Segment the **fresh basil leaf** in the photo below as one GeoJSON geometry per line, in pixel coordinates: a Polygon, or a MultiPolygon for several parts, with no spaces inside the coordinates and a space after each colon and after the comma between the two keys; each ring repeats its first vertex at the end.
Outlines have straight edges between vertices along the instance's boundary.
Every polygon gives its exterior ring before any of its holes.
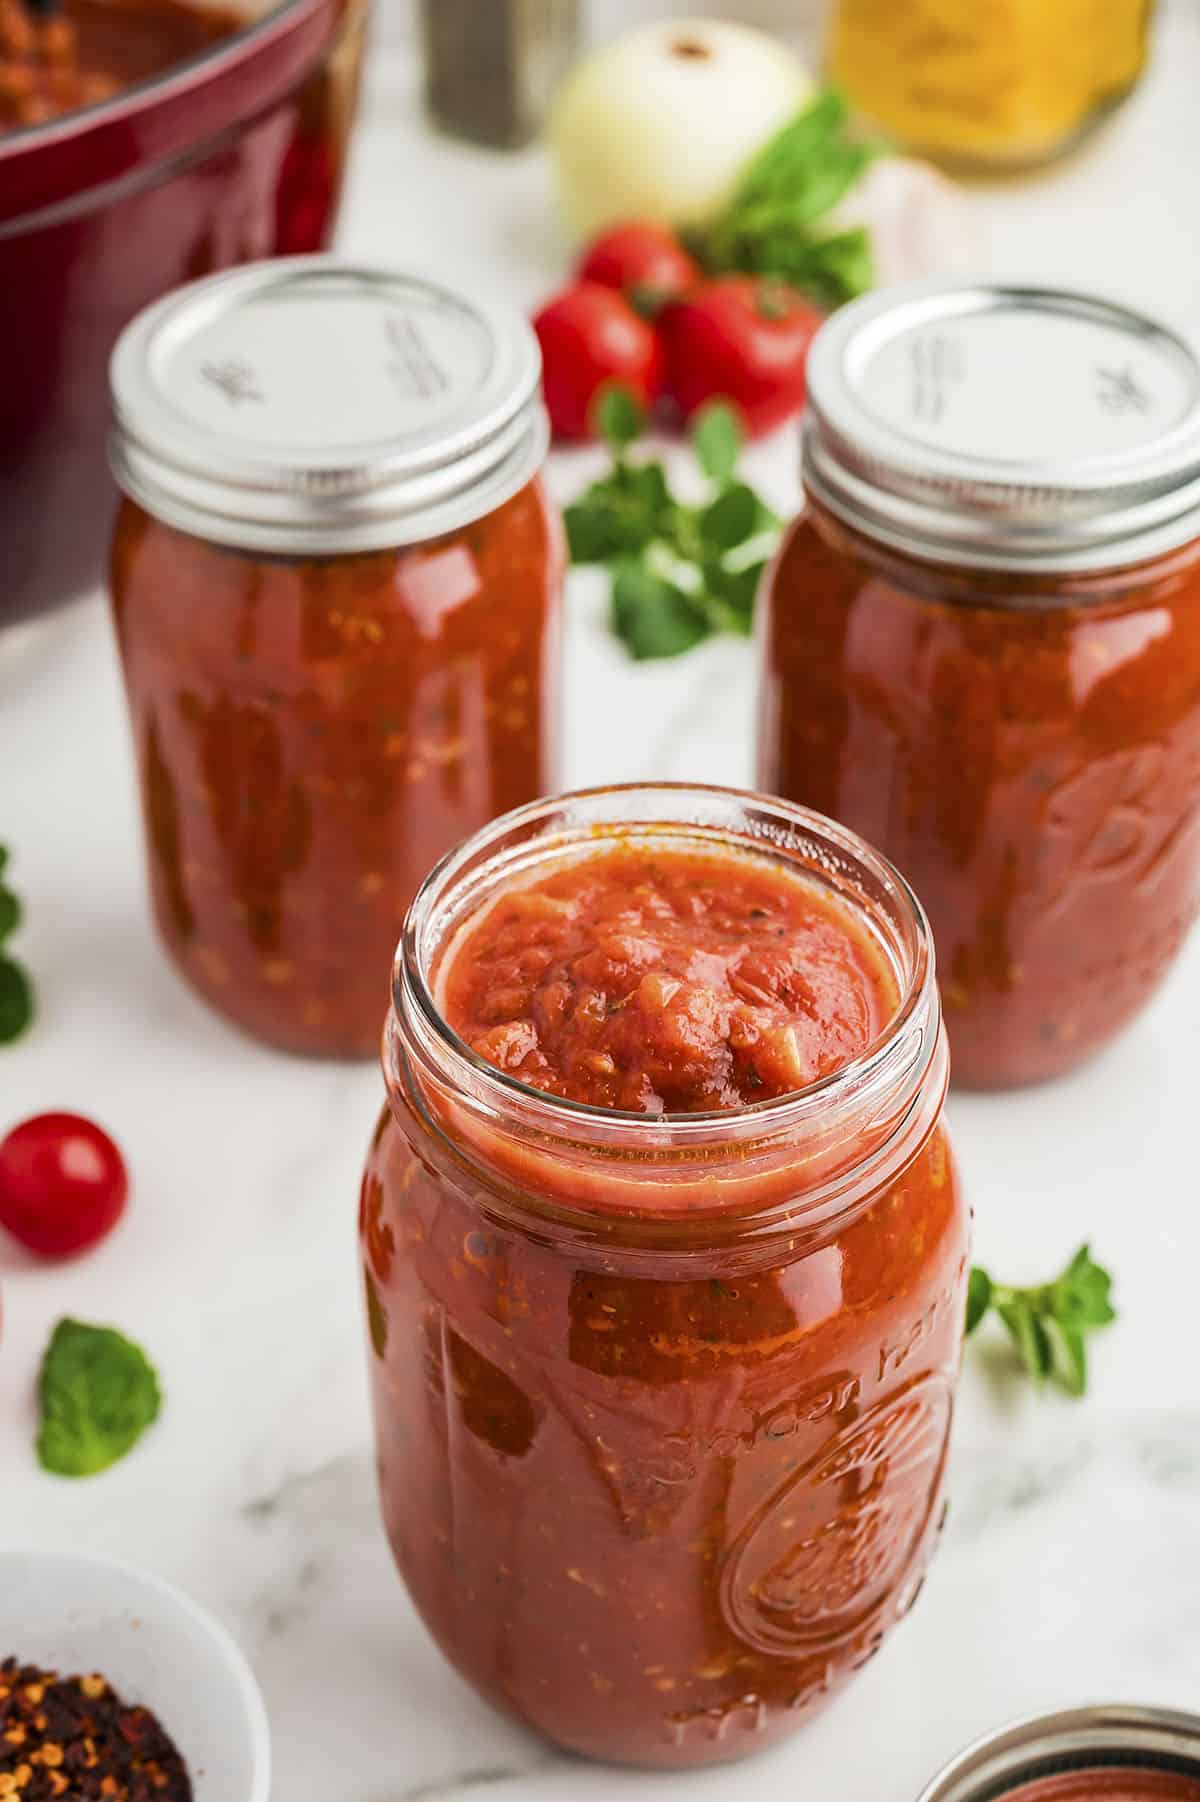
{"type": "Polygon", "coordinates": [[[991,1305],[993,1294],[993,1285],[986,1271],[979,1267],[973,1267],[970,1272],[968,1283],[965,1335],[972,1334],[986,1315],[991,1305]]]}
{"type": "Polygon", "coordinates": [[[723,487],[733,478],[742,446],[742,431],[736,412],[726,401],[715,401],[707,404],[697,415],[691,431],[692,446],[703,471],[714,484],[723,487]]]}
{"type": "Polygon", "coordinates": [[[0,843],[0,875],[1,877],[9,859],[9,853],[7,847],[0,843]]]}
{"type": "Polygon", "coordinates": [[[645,413],[633,394],[620,382],[608,382],[600,389],[594,404],[594,417],[596,426],[600,434],[615,452],[623,451],[641,435],[645,425],[645,413]]]}
{"type": "Polygon", "coordinates": [[[34,1007],[32,986],[28,976],[22,967],[7,957],[0,955],[0,1045],[13,1042],[28,1028],[33,1016],[34,1007]]]}
{"type": "Polygon", "coordinates": [[[759,513],[759,499],[745,483],[733,483],[725,488],[701,513],[699,521],[701,536],[706,546],[721,552],[729,551],[744,543],[755,531],[759,513]]]}
{"type": "Polygon", "coordinates": [[[821,224],[861,179],[878,150],[854,137],[848,127],[846,102],[834,90],[828,90],[775,134],[746,170],[726,207],[707,231],[699,235],[694,248],[711,271],[731,270],[777,276],[808,294],[822,306],[833,307],[863,291],[875,280],[868,235],[864,229],[830,233],[821,224]]]}
{"type": "Polygon", "coordinates": [[[839,141],[848,119],[848,107],[844,97],[835,88],[827,88],[777,131],[754,157],[736,185],[728,210],[736,211],[791,192],[809,169],[821,163],[839,141]]]}
{"type": "Polygon", "coordinates": [[[22,910],[18,898],[8,889],[0,885],[0,942],[17,929],[21,922],[22,910]]]}
{"type": "Polygon", "coordinates": [[[157,1375],[142,1349],[112,1328],[87,1324],[67,1318],[57,1324],[43,1360],[39,1381],[41,1422],[37,1443],[38,1458],[45,1470],[66,1477],[85,1477],[105,1470],[126,1454],[160,1413],[161,1396],[157,1375]]]}
{"type": "Polygon", "coordinates": [[[805,293],[820,306],[831,310],[873,287],[876,274],[869,236],[863,226],[820,237],[794,230],[778,221],[769,221],[753,232],[741,232],[732,253],[736,266],[750,273],[776,278],[805,293]]]}
{"type": "Polygon", "coordinates": [[[635,660],[648,660],[676,656],[688,650],[708,636],[710,628],[701,611],[684,591],[639,563],[621,564],[613,576],[611,611],[613,629],[635,660]]]}

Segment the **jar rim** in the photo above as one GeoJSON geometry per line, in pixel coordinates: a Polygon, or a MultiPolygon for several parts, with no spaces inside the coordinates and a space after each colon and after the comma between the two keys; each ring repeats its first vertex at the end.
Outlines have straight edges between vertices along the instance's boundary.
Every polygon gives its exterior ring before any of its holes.
{"type": "Polygon", "coordinates": [[[435,1045],[454,1073],[498,1113],[514,1108],[536,1111],[542,1124],[577,1139],[601,1138],[609,1147],[634,1142],[645,1152],[648,1134],[673,1148],[790,1132],[841,1103],[868,1093],[886,1093],[906,1079],[918,1090],[937,1049],[941,1019],[931,927],[918,897],[896,866],[852,831],[816,811],[782,799],[717,785],[658,782],[597,786],[535,801],[501,816],[446,855],[433,867],[409,908],[393,968],[392,1015],[417,1019],[427,1043],[435,1045]],[[479,880],[457,917],[464,918],[479,902],[490,873],[493,884],[510,868],[495,851],[509,836],[553,823],[559,830],[542,838],[542,857],[558,856],[571,845],[671,830],[692,841],[707,841],[770,857],[828,878],[833,861],[862,872],[891,902],[908,933],[907,968],[898,972],[899,1001],[884,1028],[860,1055],[801,1089],[731,1109],[655,1114],[586,1104],[538,1089],[482,1059],[449,1025],[437,1004],[430,979],[431,952],[446,941],[446,929],[434,936],[436,912],[469,876],[473,861],[484,854],[479,880]],[[736,814],[750,808],[763,817],[759,834],[737,826],[736,814]],[[618,816],[599,821],[606,809],[619,809],[618,816]]]}
{"type": "Polygon", "coordinates": [[[1095,1704],[1021,1718],[977,1738],[955,1756],[921,1792],[917,1802],[998,1802],[1031,1783],[1074,1772],[1117,1769],[1129,1772],[1164,1771],[1200,1778],[1200,1715],[1156,1707],[1109,1703],[1095,1704]]]}

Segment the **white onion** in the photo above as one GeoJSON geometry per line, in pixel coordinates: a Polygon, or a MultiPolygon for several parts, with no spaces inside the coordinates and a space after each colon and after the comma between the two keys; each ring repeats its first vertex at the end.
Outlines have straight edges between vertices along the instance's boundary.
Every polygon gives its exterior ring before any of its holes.
{"type": "Polygon", "coordinates": [[[640,28],[603,47],[579,64],[561,90],[551,114],[548,135],[568,224],[582,237],[593,236],[609,224],[648,219],[677,227],[703,223],[721,207],[753,154],[804,105],[813,85],[801,62],[783,45],[760,31],[717,21],[684,19],[640,28]]]}

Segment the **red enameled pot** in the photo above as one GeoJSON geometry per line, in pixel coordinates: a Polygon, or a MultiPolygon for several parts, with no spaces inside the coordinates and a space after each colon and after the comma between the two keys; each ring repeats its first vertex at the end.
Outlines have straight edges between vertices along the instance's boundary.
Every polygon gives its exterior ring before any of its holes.
{"type": "Polygon", "coordinates": [[[146,304],[184,281],[257,258],[323,249],[333,234],[357,90],[367,0],[285,0],[207,52],[113,98],[51,122],[0,135],[0,342],[6,350],[0,396],[0,625],[83,593],[100,578],[115,498],[105,459],[109,355],[122,328],[146,304]]]}

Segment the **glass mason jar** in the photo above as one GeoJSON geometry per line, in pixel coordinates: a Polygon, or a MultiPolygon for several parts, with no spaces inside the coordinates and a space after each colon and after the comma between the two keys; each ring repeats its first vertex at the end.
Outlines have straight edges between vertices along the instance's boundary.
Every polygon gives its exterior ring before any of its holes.
{"type": "Polygon", "coordinates": [[[1200,1802],[1200,1715],[1178,1711],[1119,1704],[1078,1708],[1019,1720],[980,1738],[955,1757],[922,1791],[917,1802],[1200,1802]]]}
{"type": "Polygon", "coordinates": [[[670,786],[592,791],[531,806],[494,824],[438,866],[412,906],[398,957],[383,1059],[388,1093],[362,1182],[361,1227],[383,1513],[395,1558],[421,1613],[446,1656],[487,1699],[568,1748],[601,1759],[678,1768],[738,1758],[792,1731],[871,1657],[917,1596],[942,1518],[941,1490],[962,1332],[968,1225],[941,1122],[948,1066],[926,921],[902,878],[854,835],[807,811],[733,791],[670,786]],[[653,1116],[587,1106],[534,1090],[472,1054],[439,1013],[432,971],[457,924],[514,875],[536,875],[550,860],[635,837],[767,860],[834,894],[881,948],[900,996],[894,1017],[862,1056],[806,1089],[733,1111],[653,1116]]]}
{"type": "Polygon", "coordinates": [[[305,257],[198,283],[144,314],[123,337],[114,361],[114,466],[125,493],[112,552],[112,594],[140,769],[152,894],[160,933],[176,964],[213,1007],[259,1038],[290,1051],[359,1058],[376,1054],[387,998],[382,984],[409,901],[434,861],[484,822],[554,785],[562,535],[537,476],[547,446],[535,339],[523,321],[407,277],[305,257]]]}
{"type": "Polygon", "coordinates": [[[1063,151],[1134,86],[1146,64],[1153,0],[1055,0],[1050,4],[982,7],[970,0],[911,0],[897,7],[893,0],[837,0],[832,20],[828,57],[833,77],[869,118],[913,152],[956,164],[990,169],[1023,167],[1043,162],[1063,151]]]}
{"type": "Polygon", "coordinates": [[[1200,368],[1186,344],[1139,315],[1071,295],[929,286],[854,304],[821,331],[813,351],[804,445],[805,505],[765,582],[759,776],[762,787],[836,815],[894,859],[919,893],[932,921],[956,1083],[986,1089],[1041,1080],[1069,1070],[1110,1040],[1140,1010],[1178,951],[1200,902],[1200,368]]]}

